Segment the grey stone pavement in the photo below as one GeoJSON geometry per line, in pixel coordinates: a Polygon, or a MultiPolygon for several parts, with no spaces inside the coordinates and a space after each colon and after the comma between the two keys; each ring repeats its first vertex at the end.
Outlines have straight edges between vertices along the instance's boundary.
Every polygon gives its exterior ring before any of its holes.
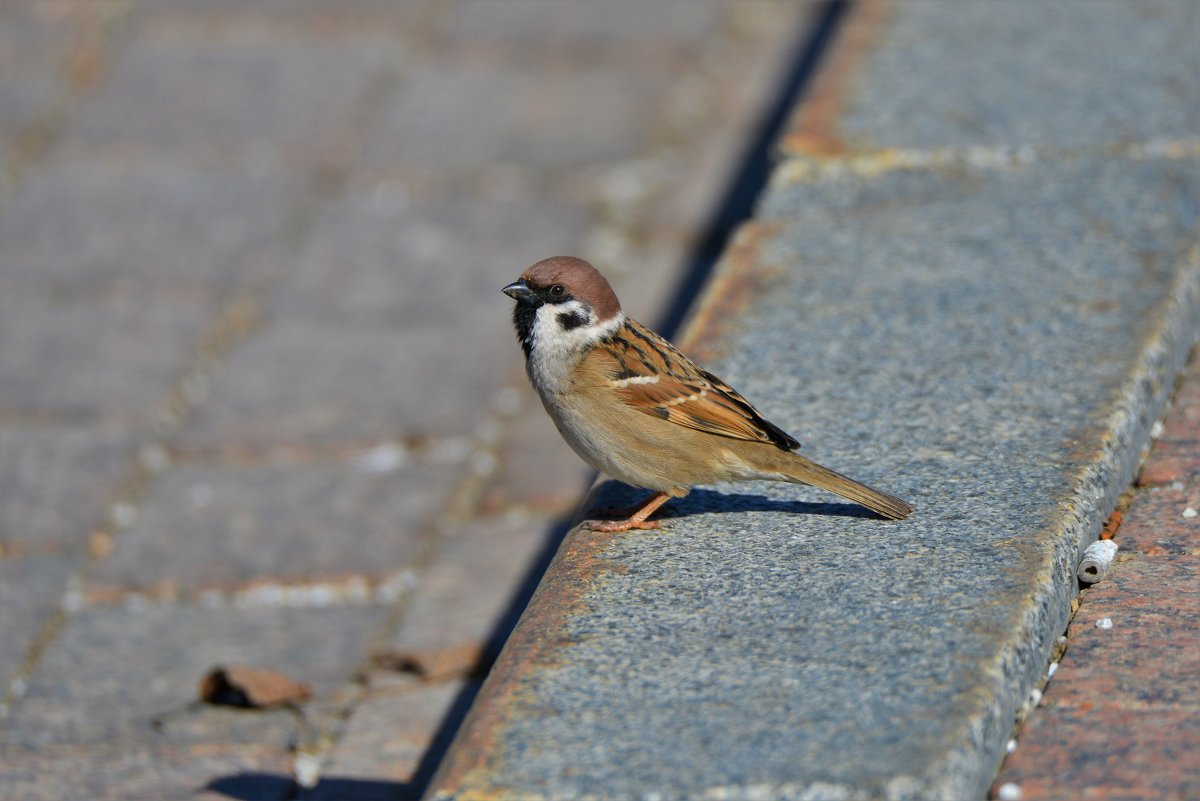
{"type": "MultiPolygon", "coordinates": [[[[901,496],[917,507],[909,521],[883,521],[815,490],[772,484],[706,488],[673,503],[665,529],[604,536],[578,527],[569,532],[436,774],[430,797],[442,801],[497,798],[775,801],[966,800],[988,797],[1019,721],[1038,706],[1051,659],[1059,657],[1079,590],[1075,566],[1130,486],[1200,330],[1200,5],[1188,0],[968,2],[858,2],[779,144],[782,157],[753,219],[742,226],[699,301],[682,341],[823,463],[901,496]]],[[[1165,667],[1120,678],[1142,705],[1124,711],[1109,746],[1026,773],[1066,798],[1188,798],[1200,777],[1196,755],[1153,730],[1176,724],[1194,731],[1197,705],[1161,712],[1152,700],[1192,691],[1169,673],[1195,663],[1174,639],[1197,628],[1191,587],[1166,580],[1137,600],[1177,626],[1158,641],[1140,632],[1165,667]],[[1125,774],[1171,762],[1174,777],[1140,786],[1171,789],[1166,797],[1129,789],[1125,774]]],[[[1038,728],[1042,742],[1086,745],[1052,720],[1038,728]]],[[[636,497],[611,483],[597,490],[597,505],[636,497]]],[[[994,789],[1006,801],[1022,797],[1020,772],[994,789]]],[[[1098,680],[1087,703],[1103,704],[1108,684],[1098,680]]],[[[1119,626],[1139,625],[1114,611],[1119,626]]]]}
{"type": "Polygon", "coordinates": [[[591,478],[554,432],[527,389],[500,288],[532,260],[566,252],[603,264],[633,314],[651,322],[666,314],[810,21],[811,4],[720,0],[503,0],[260,0],[9,0],[0,5],[0,790],[4,799],[405,799],[420,795],[475,691],[488,650],[591,478]],[[193,704],[201,676],[218,664],[271,669],[313,686],[313,698],[296,709],[248,710],[193,704]]]}

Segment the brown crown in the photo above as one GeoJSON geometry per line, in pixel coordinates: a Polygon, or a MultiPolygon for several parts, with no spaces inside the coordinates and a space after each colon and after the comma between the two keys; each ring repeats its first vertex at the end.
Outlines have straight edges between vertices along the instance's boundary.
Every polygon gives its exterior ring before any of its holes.
{"type": "Polygon", "coordinates": [[[598,322],[606,321],[621,312],[621,306],[607,279],[587,261],[574,257],[558,256],[542,260],[529,267],[522,273],[521,278],[533,288],[543,288],[559,284],[574,298],[589,305],[596,312],[598,322]]]}

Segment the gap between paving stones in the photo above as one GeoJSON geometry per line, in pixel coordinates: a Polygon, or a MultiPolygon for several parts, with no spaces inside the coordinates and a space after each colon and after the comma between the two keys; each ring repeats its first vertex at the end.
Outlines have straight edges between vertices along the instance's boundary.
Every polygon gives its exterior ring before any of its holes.
{"type": "MultiPolygon", "coordinates": [[[[151,430],[141,432],[135,460],[115,495],[105,519],[92,528],[80,566],[71,575],[59,610],[42,628],[0,699],[0,716],[21,698],[43,654],[54,642],[70,616],[94,604],[123,603],[134,609],[176,600],[169,592],[164,598],[136,591],[90,598],[82,588],[95,565],[111,551],[123,531],[137,519],[139,506],[156,477],[182,458],[192,461],[172,444],[193,410],[207,397],[227,355],[261,329],[264,296],[281,276],[289,254],[296,254],[312,218],[321,205],[340,192],[349,166],[330,162],[310,177],[308,187],[288,213],[279,236],[282,254],[249,272],[219,305],[216,317],[195,347],[189,364],[157,405],[151,430]]],[[[257,582],[242,588],[201,592],[196,600],[207,608],[224,605],[240,608],[271,607],[327,607],[331,605],[394,604],[392,628],[402,611],[405,593],[413,584],[413,576],[435,557],[440,530],[436,528],[423,533],[421,554],[401,572],[371,584],[353,575],[342,580],[295,583],[257,582]]],[[[131,9],[119,4],[102,4],[107,10],[100,23],[89,19],[92,29],[87,40],[89,50],[81,54],[95,70],[105,63],[104,51],[112,37],[119,35],[122,15],[131,9]]],[[[469,467],[454,488],[445,516],[446,523],[461,521],[478,501],[482,477],[469,467]]],[[[352,126],[361,140],[368,124],[364,115],[378,110],[377,96],[390,86],[391,75],[385,70],[366,93],[352,126]]],[[[7,188],[49,148],[58,124],[41,123],[38,132],[50,137],[42,148],[25,153],[15,169],[9,169],[7,188]]],[[[477,437],[474,449],[486,453],[488,437],[477,437]]],[[[80,100],[74,92],[63,106],[80,100]]],[[[49,115],[53,120],[61,116],[61,109],[49,115]]]]}

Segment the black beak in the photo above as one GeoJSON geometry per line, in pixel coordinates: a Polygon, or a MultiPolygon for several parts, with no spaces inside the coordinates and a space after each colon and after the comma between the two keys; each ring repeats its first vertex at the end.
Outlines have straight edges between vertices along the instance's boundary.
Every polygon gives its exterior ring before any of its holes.
{"type": "Polygon", "coordinates": [[[518,302],[526,302],[531,301],[534,297],[534,293],[524,280],[519,280],[508,285],[501,290],[502,292],[518,302]]]}

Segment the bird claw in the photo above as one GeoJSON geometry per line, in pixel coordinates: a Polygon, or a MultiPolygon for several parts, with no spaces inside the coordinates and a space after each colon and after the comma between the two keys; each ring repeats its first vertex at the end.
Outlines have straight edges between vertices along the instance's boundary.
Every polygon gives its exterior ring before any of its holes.
{"type": "Polygon", "coordinates": [[[641,530],[649,530],[660,529],[664,526],[662,520],[646,520],[638,521],[626,519],[627,520],[586,520],[580,526],[586,529],[597,532],[618,533],[634,529],[641,530]]]}

